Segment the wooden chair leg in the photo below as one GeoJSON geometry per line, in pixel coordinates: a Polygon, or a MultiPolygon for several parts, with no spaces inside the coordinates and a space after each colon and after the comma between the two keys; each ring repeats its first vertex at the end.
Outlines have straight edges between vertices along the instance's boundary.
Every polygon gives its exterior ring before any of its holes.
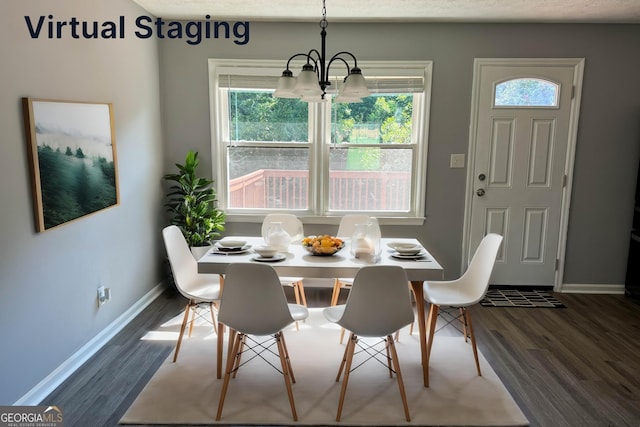
{"type": "Polygon", "coordinates": [[[350,372],[354,354],[355,348],[357,341],[357,337],[351,332],[350,338],[347,344],[345,370],[341,390],[337,412],[336,421],[340,421],[343,406],[350,372]]]}
{"type": "Polygon", "coordinates": [[[391,351],[391,357],[396,373],[399,389],[403,405],[406,421],[411,421],[408,406],[406,394],[397,353],[392,337],[388,335],[387,339],[389,343],[389,347],[391,351]]]}
{"type": "Polygon", "coordinates": [[[234,358],[235,357],[234,350],[235,340],[237,333],[238,332],[232,329],[230,327],[228,331],[228,335],[227,361],[234,358]]]}
{"type": "Polygon", "coordinates": [[[426,327],[427,331],[427,353],[426,360],[427,366],[423,367],[425,371],[425,386],[428,387],[429,385],[429,367],[430,355],[432,347],[437,319],[439,310],[439,306],[435,304],[430,304],[426,327]]]}
{"type": "Polygon", "coordinates": [[[307,303],[306,296],[304,288],[304,285],[302,280],[298,281],[294,286],[298,287],[297,288],[301,303],[303,306],[307,307],[307,303]]]}
{"type": "Polygon", "coordinates": [[[212,319],[214,330],[214,331],[217,335],[218,332],[217,323],[217,315],[216,317],[217,305],[213,302],[212,302],[208,305],[210,305],[210,312],[212,319]]]}
{"type": "Polygon", "coordinates": [[[173,361],[174,363],[177,361],[178,355],[183,337],[187,322],[188,322],[190,312],[191,302],[189,302],[186,307],[184,316],[175,350],[173,361]]]}
{"type": "Polygon", "coordinates": [[[342,288],[342,284],[338,278],[335,279],[335,280],[331,298],[330,305],[330,306],[334,306],[337,305],[338,299],[339,301],[340,289],[342,288]]]}
{"type": "Polygon", "coordinates": [[[341,363],[339,367],[338,373],[335,381],[338,382],[340,381],[340,378],[343,371],[344,367],[346,363],[347,358],[349,349],[349,346],[347,345],[343,354],[343,357],[341,363]]]}
{"type": "MultiPolygon", "coordinates": [[[[392,359],[390,351],[390,347],[392,342],[393,342],[393,337],[390,344],[388,338],[392,336],[390,334],[385,341],[385,348],[387,361],[387,365],[389,373],[389,377],[393,379],[392,359]]],[[[396,332],[396,338],[395,338],[397,341],[397,336],[398,332],[396,332]]]]}
{"type": "Polygon", "coordinates": [[[278,351],[281,363],[282,370],[291,408],[293,418],[294,422],[298,420],[294,399],[292,388],[292,383],[288,367],[291,365],[285,360],[284,356],[286,352],[283,346],[282,336],[282,332],[278,332],[275,336],[278,348],[278,351]]]}
{"type": "Polygon", "coordinates": [[[191,337],[192,335],[193,328],[196,318],[196,311],[198,307],[197,303],[191,302],[190,301],[192,315],[189,327],[189,331],[188,336],[191,337]]]}
{"type": "Polygon", "coordinates": [[[475,337],[473,330],[471,319],[471,315],[470,310],[464,309],[465,317],[467,326],[471,340],[474,355],[478,376],[481,376],[481,370],[479,362],[478,354],[475,337]]]}
{"type": "MultiPolygon", "coordinates": [[[[235,356],[232,358],[228,358],[224,377],[223,384],[221,391],[219,403],[216,417],[216,421],[220,420],[227,391],[231,372],[235,363],[235,356]]],[[[243,339],[243,334],[233,334],[234,338],[232,348],[233,355],[237,355],[239,347],[243,339]]],[[[232,335],[230,332],[230,337],[232,335]]]]}
{"type": "Polygon", "coordinates": [[[244,348],[246,344],[246,340],[247,338],[246,334],[240,334],[241,336],[241,342],[239,347],[234,355],[235,359],[235,363],[232,369],[233,371],[233,378],[236,378],[239,368],[244,348]]]}
{"type": "Polygon", "coordinates": [[[283,345],[284,353],[285,360],[287,361],[288,370],[291,378],[291,383],[296,383],[295,375],[294,374],[290,360],[288,349],[285,338],[284,334],[281,335],[281,340],[283,345]]]}
{"type": "Polygon", "coordinates": [[[340,344],[343,344],[343,341],[345,333],[345,329],[343,328],[341,328],[340,341],[339,339],[340,344]]]}
{"type": "Polygon", "coordinates": [[[463,333],[465,341],[466,343],[468,340],[467,322],[466,318],[465,313],[465,308],[461,307],[459,308],[460,314],[460,320],[462,324],[463,333]]]}

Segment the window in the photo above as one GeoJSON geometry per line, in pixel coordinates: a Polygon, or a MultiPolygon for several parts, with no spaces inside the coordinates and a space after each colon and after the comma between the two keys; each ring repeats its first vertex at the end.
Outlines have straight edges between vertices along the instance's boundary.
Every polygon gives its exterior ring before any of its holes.
{"type": "Polygon", "coordinates": [[[428,110],[431,64],[427,62],[375,63],[360,63],[372,93],[360,103],[338,103],[330,93],[324,103],[307,103],[297,99],[273,98],[272,94],[284,64],[279,61],[238,61],[213,59],[209,61],[210,79],[213,163],[219,202],[228,215],[256,215],[276,211],[293,211],[302,217],[320,217],[337,216],[356,211],[382,217],[421,219],[424,215],[428,110]]]}
{"type": "Polygon", "coordinates": [[[558,101],[559,85],[555,83],[535,78],[519,78],[500,83],[495,86],[494,101],[494,106],[499,107],[558,107],[558,101]]]}

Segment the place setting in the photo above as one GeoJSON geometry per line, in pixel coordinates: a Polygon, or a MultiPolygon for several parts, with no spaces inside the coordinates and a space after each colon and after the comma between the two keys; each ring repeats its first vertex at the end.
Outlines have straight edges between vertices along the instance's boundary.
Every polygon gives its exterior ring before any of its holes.
{"type": "Polygon", "coordinates": [[[406,242],[390,242],[386,245],[390,248],[390,257],[400,260],[425,261],[430,261],[427,256],[427,253],[422,246],[414,243],[406,242]]]}
{"type": "Polygon", "coordinates": [[[223,238],[215,243],[209,253],[213,255],[240,255],[248,253],[252,246],[245,240],[233,238],[223,238]]]}
{"type": "Polygon", "coordinates": [[[278,248],[268,245],[261,245],[263,246],[258,246],[252,249],[258,255],[254,257],[253,256],[252,260],[258,262],[278,262],[286,259],[286,255],[282,253],[278,252],[278,248]]]}

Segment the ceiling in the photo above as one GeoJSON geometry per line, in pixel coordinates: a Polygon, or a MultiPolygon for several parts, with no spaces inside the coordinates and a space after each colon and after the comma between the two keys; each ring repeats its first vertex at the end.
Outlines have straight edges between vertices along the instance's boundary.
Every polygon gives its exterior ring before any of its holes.
{"type": "MultiPolygon", "coordinates": [[[[328,0],[326,5],[328,22],[517,22],[580,23],[640,23],[640,0],[328,0]]],[[[218,21],[319,21],[322,13],[322,4],[320,0],[132,0],[152,15],[166,19],[201,20],[207,15],[218,21]]]]}

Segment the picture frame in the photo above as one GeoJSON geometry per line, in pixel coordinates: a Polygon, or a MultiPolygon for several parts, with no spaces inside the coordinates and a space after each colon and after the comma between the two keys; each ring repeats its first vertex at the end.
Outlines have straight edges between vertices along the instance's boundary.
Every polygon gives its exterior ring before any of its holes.
{"type": "Polygon", "coordinates": [[[22,98],[23,110],[33,197],[33,204],[36,232],[42,232],[117,205],[120,201],[118,186],[117,157],[112,104],[30,98],[22,98]]]}

